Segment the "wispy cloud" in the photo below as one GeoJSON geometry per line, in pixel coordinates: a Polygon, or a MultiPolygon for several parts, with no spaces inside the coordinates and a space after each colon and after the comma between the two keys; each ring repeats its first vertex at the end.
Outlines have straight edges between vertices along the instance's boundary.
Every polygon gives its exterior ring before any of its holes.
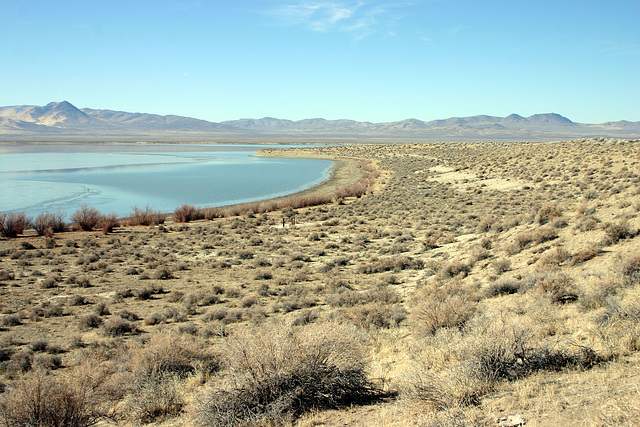
{"type": "Polygon", "coordinates": [[[339,32],[348,33],[353,39],[361,39],[373,34],[393,35],[392,25],[398,19],[396,14],[392,14],[391,10],[398,7],[398,3],[383,3],[372,1],[343,1],[311,0],[295,3],[285,3],[270,9],[267,13],[274,17],[283,25],[300,26],[315,32],[339,32]]]}
{"type": "Polygon", "coordinates": [[[625,45],[611,45],[605,48],[598,51],[606,56],[627,56],[638,55],[640,52],[640,45],[630,44],[625,45]]]}

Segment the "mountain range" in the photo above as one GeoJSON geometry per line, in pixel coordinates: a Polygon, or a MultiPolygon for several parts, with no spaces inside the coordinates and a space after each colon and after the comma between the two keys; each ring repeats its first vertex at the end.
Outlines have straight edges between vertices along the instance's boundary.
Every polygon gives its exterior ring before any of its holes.
{"type": "Polygon", "coordinates": [[[327,120],[319,118],[294,121],[267,117],[259,119],[241,119],[217,123],[183,116],[147,114],[85,108],[79,109],[67,101],[49,103],[44,106],[16,106],[0,107],[0,141],[113,141],[200,142],[205,141],[228,142],[251,141],[278,142],[330,142],[406,140],[411,141],[487,141],[543,141],[594,137],[639,139],[640,135],[640,122],[619,121],[596,124],[577,123],[556,113],[538,114],[527,117],[514,114],[504,117],[482,115],[467,117],[457,117],[427,122],[415,119],[380,123],[362,122],[350,120],[327,120]]]}

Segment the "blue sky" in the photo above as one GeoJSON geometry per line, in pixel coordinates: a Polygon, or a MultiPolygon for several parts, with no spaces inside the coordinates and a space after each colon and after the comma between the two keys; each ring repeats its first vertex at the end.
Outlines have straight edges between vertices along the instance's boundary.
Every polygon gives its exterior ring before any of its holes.
{"type": "Polygon", "coordinates": [[[325,0],[294,1],[280,0],[106,0],[102,1],[0,0],[0,105],[42,105],[52,101],[67,100],[78,107],[181,115],[216,121],[270,116],[295,120],[306,118],[347,119],[380,122],[414,118],[425,120],[481,114],[504,116],[514,112],[526,116],[554,111],[578,122],[593,123],[616,120],[640,121],[640,1],[516,1],[435,0],[431,1],[325,0]]]}

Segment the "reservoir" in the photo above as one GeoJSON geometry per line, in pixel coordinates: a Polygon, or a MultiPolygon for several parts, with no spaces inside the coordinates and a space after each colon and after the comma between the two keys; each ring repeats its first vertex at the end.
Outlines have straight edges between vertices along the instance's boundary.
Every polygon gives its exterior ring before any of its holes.
{"type": "Polygon", "coordinates": [[[0,212],[24,212],[30,216],[62,210],[68,217],[85,203],[105,214],[115,213],[119,216],[129,216],[134,206],[142,208],[149,206],[156,211],[171,212],[185,203],[197,206],[221,206],[283,196],[307,189],[328,178],[333,162],[322,160],[253,157],[258,150],[275,146],[263,145],[158,144],[82,144],[38,145],[0,144],[0,212]]]}

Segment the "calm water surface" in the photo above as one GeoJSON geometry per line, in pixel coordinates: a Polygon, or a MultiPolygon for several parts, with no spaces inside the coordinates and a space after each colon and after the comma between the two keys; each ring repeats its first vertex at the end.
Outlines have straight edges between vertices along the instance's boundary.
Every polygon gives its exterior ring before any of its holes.
{"type": "Polygon", "coordinates": [[[0,211],[26,212],[30,216],[62,209],[68,216],[85,203],[105,213],[115,212],[120,216],[130,215],[133,206],[141,207],[150,206],[155,210],[170,212],[185,203],[201,206],[220,206],[281,196],[306,189],[328,178],[332,162],[320,160],[264,158],[251,156],[267,145],[224,145],[102,144],[38,145],[2,144],[0,148],[0,211]]]}

